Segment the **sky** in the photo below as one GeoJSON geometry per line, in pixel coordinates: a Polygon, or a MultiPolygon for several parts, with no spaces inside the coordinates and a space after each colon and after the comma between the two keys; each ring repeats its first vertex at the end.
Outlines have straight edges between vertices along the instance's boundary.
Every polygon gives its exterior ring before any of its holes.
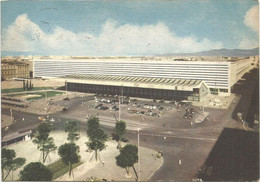
{"type": "Polygon", "coordinates": [[[173,0],[169,1],[165,0],[150,1],[146,0],[140,1],[135,0],[107,1],[96,0],[84,1],[21,1],[1,1],[1,51],[2,55],[57,55],[80,56],[144,56],[173,53],[190,53],[222,48],[233,49],[251,49],[259,46],[259,8],[258,1],[254,0],[173,0]]]}

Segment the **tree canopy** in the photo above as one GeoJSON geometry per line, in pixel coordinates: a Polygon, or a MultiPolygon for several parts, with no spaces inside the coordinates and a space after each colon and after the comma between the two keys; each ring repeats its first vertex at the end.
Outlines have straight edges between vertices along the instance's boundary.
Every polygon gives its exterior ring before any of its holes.
{"type": "Polygon", "coordinates": [[[38,136],[39,140],[46,140],[49,136],[50,131],[51,133],[51,126],[47,123],[44,123],[40,124],[37,128],[38,136]]]}
{"type": "Polygon", "coordinates": [[[48,156],[50,152],[55,151],[57,148],[54,143],[54,139],[51,137],[49,137],[49,134],[51,130],[51,126],[47,123],[43,123],[38,126],[36,136],[34,140],[33,139],[33,143],[37,144],[37,150],[38,148],[41,152],[42,150],[42,158],[43,164],[46,161],[47,157],[48,156]]]}
{"type": "Polygon", "coordinates": [[[80,138],[79,133],[79,127],[76,121],[68,121],[65,126],[65,132],[69,132],[68,133],[67,141],[68,140],[71,142],[77,141],[80,138]]]}
{"type": "Polygon", "coordinates": [[[129,167],[133,167],[134,170],[137,177],[138,178],[136,171],[134,168],[134,165],[137,161],[138,163],[138,150],[137,146],[129,144],[128,144],[122,148],[119,155],[115,157],[116,159],[116,164],[120,167],[125,168],[127,172],[128,175],[129,173],[129,167]]]}
{"type": "Polygon", "coordinates": [[[120,120],[121,121],[117,121],[115,126],[115,130],[116,138],[119,140],[117,140],[118,142],[118,146],[120,150],[121,146],[120,140],[121,142],[124,134],[125,134],[126,128],[126,123],[124,121],[120,120]]]}
{"type": "Polygon", "coordinates": [[[32,162],[25,166],[23,170],[21,171],[20,172],[20,180],[23,181],[51,181],[52,179],[52,173],[46,166],[39,162],[32,162]]]}
{"type": "Polygon", "coordinates": [[[79,151],[79,147],[74,143],[65,143],[65,144],[60,146],[58,150],[58,153],[60,157],[61,157],[63,162],[67,165],[69,165],[69,176],[71,176],[72,168],[72,164],[79,162],[80,158],[79,151]]]}
{"type": "Polygon", "coordinates": [[[2,179],[4,180],[9,176],[10,172],[15,170],[19,168],[23,165],[24,165],[25,161],[26,161],[25,158],[16,158],[15,159],[16,155],[15,151],[10,149],[2,148],[1,158],[2,170],[2,179]],[[6,170],[7,174],[5,174],[5,172],[6,170]]]}
{"type": "Polygon", "coordinates": [[[95,157],[97,161],[97,151],[102,151],[106,147],[105,143],[108,139],[108,137],[104,131],[100,128],[99,122],[99,118],[93,117],[92,117],[88,120],[87,125],[87,134],[89,138],[89,142],[86,142],[86,144],[91,151],[94,150],[95,152],[95,157]]]}
{"type": "Polygon", "coordinates": [[[116,121],[115,130],[116,135],[118,135],[121,141],[124,134],[125,134],[126,128],[126,123],[123,121],[121,120],[117,122],[116,121]]]}
{"type": "Polygon", "coordinates": [[[99,122],[99,118],[92,116],[88,119],[87,126],[87,134],[90,139],[95,138],[95,133],[96,135],[95,131],[100,128],[99,122]]]}

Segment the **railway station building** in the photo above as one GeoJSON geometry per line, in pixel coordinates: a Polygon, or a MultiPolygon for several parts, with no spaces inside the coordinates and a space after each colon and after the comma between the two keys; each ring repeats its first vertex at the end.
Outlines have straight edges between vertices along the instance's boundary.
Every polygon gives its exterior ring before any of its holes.
{"type": "Polygon", "coordinates": [[[138,58],[94,58],[92,59],[66,59],[62,60],[48,59],[39,59],[34,61],[34,77],[53,78],[64,81],[65,88],[70,91],[75,91],[116,95],[121,95],[135,97],[141,97],[145,98],[170,100],[177,99],[184,99],[192,101],[199,101],[205,96],[209,94],[215,94],[225,96],[229,96],[233,85],[247,72],[253,68],[251,59],[247,59],[232,61],[187,61],[165,60],[153,60],[138,58]]]}

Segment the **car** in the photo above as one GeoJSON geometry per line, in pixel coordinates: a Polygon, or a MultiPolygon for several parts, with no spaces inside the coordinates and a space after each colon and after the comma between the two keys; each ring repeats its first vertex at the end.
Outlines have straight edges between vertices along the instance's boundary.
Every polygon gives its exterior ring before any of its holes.
{"type": "Polygon", "coordinates": [[[69,98],[67,97],[62,100],[69,100],[69,98]]]}
{"type": "Polygon", "coordinates": [[[118,107],[114,105],[112,108],[112,110],[116,111],[120,109],[118,107]]]}
{"type": "Polygon", "coordinates": [[[112,140],[119,141],[119,136],[114,133],[112,133],[112,140]]]}
{"type": "Polygon", "coordinates": [[[109,109],[109,107],[103,106],[99,109],[104,110],[105,110],[109,109]]]}
{"type": "Polygon", "coordinates": [[[126,143],[130,141],[129,140],[123,137],[122,140],[122,141],[126,143]]]}
{"type": "Polygon", "coordinates": [[[103,104],[98,104],[95,108],[95,109],[99,109],[102,105],[103,107],[103,104]]]}

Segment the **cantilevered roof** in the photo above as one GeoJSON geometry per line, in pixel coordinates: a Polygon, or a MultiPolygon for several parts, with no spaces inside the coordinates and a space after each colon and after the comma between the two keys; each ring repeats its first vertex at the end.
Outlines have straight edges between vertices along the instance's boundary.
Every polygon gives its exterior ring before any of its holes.
{"type": "Polygon", "coordinates": [[[188,91],[192,91],[194,87],[195,88],[199,88],[200,87],[202,83],[206,85],[202,80],[193,80],[168,78],[144,77],[138,77],[122,76],[100,75],[83,75],[75,74],[71,75],[68,75],[60,78],[64,79],[68,82],[77,83],[91,84],[102,85],[121,86],[132,87],[147,88],[162,89],[179,90],[188,91]]]}

